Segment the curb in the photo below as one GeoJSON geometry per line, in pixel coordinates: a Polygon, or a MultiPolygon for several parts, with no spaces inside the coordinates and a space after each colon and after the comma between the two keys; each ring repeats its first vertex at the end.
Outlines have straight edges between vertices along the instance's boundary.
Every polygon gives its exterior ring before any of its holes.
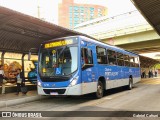
{"type": "Polygon", "coordinates": [[[0,108],[5,107],[14,106],[12,105],[17,105],[21,104],[35,101],[43,99],[46,99],[50,97],[48,96],[42,96],[36,95],[38,96],[33,96],[23,97],[18,99],[4,100],[0,101],[0,108]]]}

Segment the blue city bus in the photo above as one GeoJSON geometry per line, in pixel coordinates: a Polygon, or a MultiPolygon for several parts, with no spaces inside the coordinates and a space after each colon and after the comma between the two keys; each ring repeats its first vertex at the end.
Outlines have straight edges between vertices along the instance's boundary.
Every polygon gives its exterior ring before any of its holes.
{"type": "Polygon", "coordinates": [[[41,44],[38,55],[37,83],[38,94],[43,95],[82,95],[90,93],[95,93],[96,97],[99,98],[103,97],[105,89],[106,90],[123,86],[127,86],[129,90],[132,89],[133,85],[139,81],[140,81],[140,71],[139,56],[132,52],[130,52],[118,47],[106,44],[102,42],[83,36],[70,36],[68,37],[60,38],[47,41],[41,44]]]}

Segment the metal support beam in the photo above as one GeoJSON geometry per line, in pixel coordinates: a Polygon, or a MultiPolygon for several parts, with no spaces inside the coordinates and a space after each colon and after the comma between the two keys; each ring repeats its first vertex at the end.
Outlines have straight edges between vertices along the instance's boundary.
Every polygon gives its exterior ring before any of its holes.
{"type": "Polygon", "coordinates": [[[25,76],[24,67],[24,58],[25,54],[22,54],[22,59],[21,57],[22,65],[22,72],[23,76],[25,76]]]}

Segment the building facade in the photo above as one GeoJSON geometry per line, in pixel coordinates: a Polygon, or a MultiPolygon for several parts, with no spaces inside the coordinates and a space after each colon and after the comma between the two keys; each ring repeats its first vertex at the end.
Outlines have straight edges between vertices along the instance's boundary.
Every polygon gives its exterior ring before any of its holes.
{"type": "Polygon", "coordinates": [[[91,20],[102,16],[106,16],[107,14],[107,8],[103,6],[99,5],[87,4],[82,4],[74,3],[74,0],[63,0],[61,1],[63,2],[59,3],[58,8],[58,25],[71,29],[73,29],[77,24],[91,20]]]}

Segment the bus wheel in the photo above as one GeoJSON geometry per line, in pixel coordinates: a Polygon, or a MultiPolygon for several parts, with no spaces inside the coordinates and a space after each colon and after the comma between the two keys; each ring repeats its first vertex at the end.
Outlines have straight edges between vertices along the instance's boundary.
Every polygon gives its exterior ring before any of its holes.
{"type": "Polygon", "coordinates": [[[96,98],[98,98],[98,99],[103,97],[103,91],[104,93],[103,89],[104,91],[103,86],[103,85],[101,81],[98,81],[97,90],[96,94],[96,98]]]}
{"type": "Polygon", "coordinates": [[[129,78],[129,81],[128,90],[130,90],[134,87],[133,86],[132,78],[129,78]]]}

